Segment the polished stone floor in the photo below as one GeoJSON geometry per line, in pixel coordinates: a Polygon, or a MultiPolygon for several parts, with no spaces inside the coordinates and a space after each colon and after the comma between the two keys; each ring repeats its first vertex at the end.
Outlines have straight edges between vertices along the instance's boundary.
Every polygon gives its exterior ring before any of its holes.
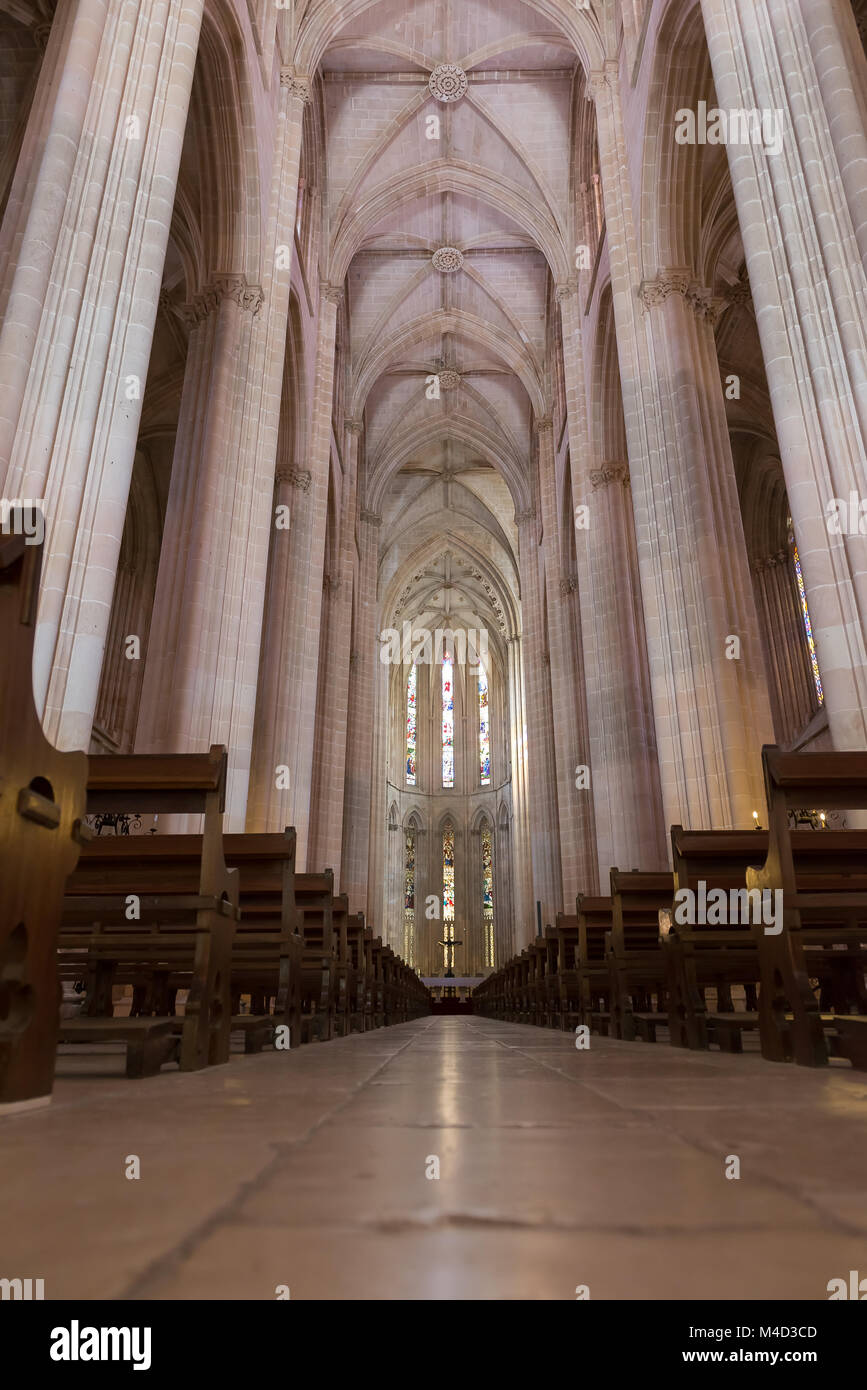
{"type": "Polygon", "coordinates": [[[593,1299],[827,1298],[827,1281],[856,1269],[867,1275],[867,1076],[837,1065],[822,1073],[741,1058],[593,1038],[589,1051],[577,1051],[571,1035],[472,1018],[438,1017],[295,1051],[234,1058],[228,1067],[126,1083],[118,1054],[87,1061],[65,1056],[51,1107],[0,1120],[0,1276],[44,1278],[46,1298],[273,1299],[282,1284],[294,1299],[573,1299],[582,1285],[593,1299]],[[140,1159],[139,1179],[124,1176],[132,1155],[140,1159]],[[733,1156],[740,1161],[740,1179],[725,1177],[733,1156]]]}

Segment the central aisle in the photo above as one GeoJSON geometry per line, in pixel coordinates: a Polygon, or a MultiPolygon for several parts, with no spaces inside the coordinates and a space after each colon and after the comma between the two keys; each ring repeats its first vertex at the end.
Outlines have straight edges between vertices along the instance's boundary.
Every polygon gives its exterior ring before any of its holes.
{"type": "Polygon", "coordinates": [[[234,1058],[229,1067],[196,1074],[167,1074],[139,1083],[85,1073],[83,1062],[64,1057],[53,1107],[0,1123],[4,1265],[45,1278],[47,1297],[101,1297],[273,1299],[280,1284],[296,1299],[574,1299],[578,1285],[588,1285],[591,1298],[825,1298],[828,1280],[863,1266],[867,1220],[867,1083],[847,1069],[812,1072],[762,1061],[592,1038],[590,1051],[576,1051],[572,1035],[473,1018],[439,1017],[282,1054],[234,1058]],[[124,1164],[132,1153],[141,1159],[141,1179],[127,1181],[124,1164]],[[727,1156],[740,1157],[741,1180],[725,1178],[727,1156]]]}

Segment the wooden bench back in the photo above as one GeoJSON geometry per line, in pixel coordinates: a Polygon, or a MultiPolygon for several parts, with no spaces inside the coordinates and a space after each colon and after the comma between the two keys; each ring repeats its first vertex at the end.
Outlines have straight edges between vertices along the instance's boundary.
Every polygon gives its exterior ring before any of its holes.
{"type": "Polygon", "coordinates": [[[605,955],[605,934],[612,929],[613,905],[611,897],[602,896],[580,895],[577,900],[578,964],[584,966],[603,962],[605,955]]]}
{"type": "MultiPolygon", "coordinates": [[[[200,814],[204,817],[201,841],[201,893],[226,898],[237,908],[239,885],[237,872],[226,868],[222,839],[222,819],[225,803],[227,767],[227,749],[221,745],[213,745],[207,754],[98,754],[90,757],[87,787],[87,810],[90,815],[103,812],[175,814],[200,814]]],[[[135,856],[159,855],[159,850],[141,850],[140,845],[145,843],[164,844],[175,837],[193,841],[200,837],[157,836],[107,837],[126,843],[131,864],[135,856]]],[[[124,852],[118,848],[114,853],[121,859],[124,852]]]]}
{"type": "Polygon", "coordinates": [[[298,932],[298,925],[295,891],[296,833],[294,827],[286,827],[282,833],[241,833],[225,835],[222,840],[226,864],[239,872],[241,927],[261,928],[266,922],[278,923],[282,934],[298,932]]]}
{"type": "Polygon", "coordinates": [[[610,872],[612,907],[612,936],[615,952],[657,949],[659,942],[659,910],[664,909],[670,911],[673,898],[673,875],[669,873],[632,871],[626,872],[613,867],[610,872]]]}
{"type": "MultiPolygon", "coordinates": [[[[763,873],[764,881],[780,886],[787,895],[797,892],[801,871],[795,861],[810,865],[804,871],[812,876],[811,891],[832,893],[841,889],[838,877],[840,872],[858,876],[860,851],[867,855],[867,832],[857,830],[805,832],[790,828],[788,812],[795,809],[860,811],[867,809],[867,752],[787,753],[772,745],[765,745],[761,753],[769,813],[769,837],[767,858],[763,873]],[[812,842],[810,849],[805,848],[808,840],[812,842]]],[[[860,882],[846,885],[849,892],[862,891],[863,867],[860,882]]]]}
{"type": "Polygon", "coordinates": [[[4,1004],[0,1025],[0,1104],[14,1104],[48,1095],[52,1088],[58,1017],[55,953],[65,879],[76,865],[84,828],[87,754],[57,751],[45,737],[34,701],[32,674],[33,644],[39,588],[42,545],[27,543],[27,535],[37,536],[40,520],[34,509],[10,509],[8,524],[11,534],[0,532],[0,975],[4,1004]]]}
{"type": "Polygon", "coordinates": [[[299,917],[299,930],[303,936],[305,947],[323,950],[330,955],[334,948],[333,917],[333,871],[328,869],[321,873],[304,873],[295,875],[295,891],[296,907],[299,917]]]}

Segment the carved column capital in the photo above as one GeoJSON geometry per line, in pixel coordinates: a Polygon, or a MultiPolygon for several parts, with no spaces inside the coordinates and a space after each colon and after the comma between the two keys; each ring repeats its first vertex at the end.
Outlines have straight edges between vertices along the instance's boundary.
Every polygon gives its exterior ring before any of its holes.
{"type": "Polygon", "coordinates": [[[553,419],[551,415],[547,415],[540,417],[536,417],[534,421],[534,431],[538,436],[553,429],[553,419]]]}
{"type": "Polygon", "coordinates": [[[382,523],[382,519],[381,515],[369,510],[362,508],[360,512],[360,520],[374,527],[379,528],[382,523]]]}
{"type": "Polygon", "coordinates": [[[309,76],[296,73],[292,67],[281,68],[280,77],[280,86],[288,89],[290,96],[300,99],[305,105],[312,103],[312,82],[309,76]]]}
{"type": "Polygon", "coordinates": [[[587,77],[586,90],[588,96],[597,102],[601,96],[614,89],[617,72],[617,61],[612,59],[606,59],[601,68],[591,70],[587,77]]]}
{"type": "Polygon", "coordinates": [[[321,296],[328,302],[338,306],[342,303],[343,297],[343,286],[334,284],[327,282],[323,282],[320,287],[321,296]]]}
{"type": "Polygon", "coordinates": [[[312,476],[308,470],[297,470],[292,467],[278,467],[275,473],[275,481],[293,486],[306,493],[310,487],[312,476]]]}
{"type": "Polygon", "coordinates": [[[533,507],[520,512],[516,512],[515,517],[516,523],[519,525],[535,521],[536,519],[536,509],[533,507]]]}
{"type": "Polygon", "coordinates": [[[344,427],[349,434],[354,435],[360,435],[363,431],[363,420],[360,418],[349,418],[344,421],[344,427]]]}
{"type": "Polygon", "coordinates": [[[627,465],[621,462],[613,461],[604,463],[599,469],[589,471],[589,476],[591,487],[594,491],[601,487],[620,482],[624,487],[628,486],[630,479],[627,465]]]}
{"type": "Polygon", "coordinates": [[[557,302],[561,303],[566,300],[577,294],[578,288],[577,277],[560,283],[556,286],[555,295],[557,302]]]}
{"type": "Polygon", "coordinates": [[[727,305],[727,299],[713,296],[710,289],[700,284],[687,268],[669,268],[661,271],[652,279],[643,281],[639,287],[638,296],[646,310],[662,304],[673,294],[679,294],[699,319],[707,320],[714,325],[727,305]]]}
{"type": "Polygon", "coordinates": [[[233,300],[242,309],[249,312],[255,317],[259,312],[264,301],[264,293],[261,286],[248,284],[245,275],[227,274],[218,274],[211,282],[195,295],[191,301],[180,308],[180,314],[190,328],[201,322],[221,306],[225,300],[233,300]]]}

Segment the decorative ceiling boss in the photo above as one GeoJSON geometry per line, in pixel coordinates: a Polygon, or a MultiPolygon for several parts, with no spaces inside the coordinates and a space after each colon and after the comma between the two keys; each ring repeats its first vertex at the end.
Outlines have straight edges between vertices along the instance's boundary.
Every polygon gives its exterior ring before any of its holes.
{"type": "Polygon", "coordinates": [[[432,71],[429,81],[429,87],[432,95],[441,102],[450,103],[458,101],[466,94],[468,87],[468,79],[466,74],[460,66],[455,64],[439,64],[432,71]]]}
{"type": "Polygon", "coordinates": [[[435,251],[432,258],[433,267],[442,273],[452,273],[462,268],[463,262],[463,256],[460,250],[451,246],[442,246],[435,251]]]}

